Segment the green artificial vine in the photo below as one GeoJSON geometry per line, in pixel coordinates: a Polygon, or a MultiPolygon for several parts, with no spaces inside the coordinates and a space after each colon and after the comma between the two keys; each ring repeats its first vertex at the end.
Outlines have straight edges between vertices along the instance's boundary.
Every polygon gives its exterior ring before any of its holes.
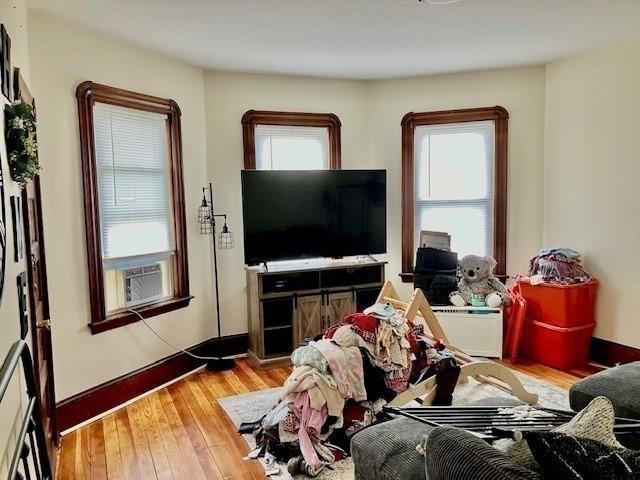
{"type": "Polygon", "coordinates": [[[20,101],[13,105],[6,105],[5,110],[5,133],[9,166],[12,179],[23,187],[33,179],[41,170],[38,158],[36,134],[36,122],[32,106],[26,102],[20,101]]]}

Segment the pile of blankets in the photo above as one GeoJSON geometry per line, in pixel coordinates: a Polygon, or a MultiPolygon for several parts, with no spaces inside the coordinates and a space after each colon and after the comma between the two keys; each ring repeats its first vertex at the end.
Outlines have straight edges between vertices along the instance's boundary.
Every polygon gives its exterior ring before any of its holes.
{"type": "Polygon", "coordinates": [[[284,385],[281,401],[264,417],[255,423],[241,425],[241,432],[253,431],[258,446],[252,453],[252,458],[261,455],[280,461],[288,461],[288,471],[293,475],[299,473],[315,476],[325,467],[349,455],[350,436],[377,420],[384,405],[398,394],[406,390],[411,381],[420,381],[431,375],[437,375],[438,381],[436,396],[441,404],[449,403],[460,371],[452,355],[442,345],[425,336],[422,325],[415,325],[405,319],[402,313],[387,304],[376,304],[362,312],[349,315],[339,324],[332,326],[321,336],[294,351],[291,358],[294,369],[284,385]]]}
{"type": "Polygon", "coordinates": [[[582,255],[577,251],[567,248],[554,248],[550,249],[542,249],[538,255],[531,259],[528,274],[532,285],[543,283],[552,283],[566,285],[590,282],[593,278],[584,268],[582,264],[582,255]]]}

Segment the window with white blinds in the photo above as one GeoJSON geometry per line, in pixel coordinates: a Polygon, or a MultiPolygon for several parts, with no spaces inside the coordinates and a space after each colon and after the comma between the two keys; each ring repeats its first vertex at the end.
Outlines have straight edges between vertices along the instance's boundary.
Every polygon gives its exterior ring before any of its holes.
{"type": "Polygon", "coordinates": [[[95,102],[93,109],[93,118],[99,201],[102,250],[104,259],[111,259],[167,252],[174,249],[172,209],[169,180],[168,132],[166,115],[95,102]]]}
{"type": "Polygon", "coordinates": [[[255,125],[255,169],[260,170],[320,170],[329,168],[329,139],[328,128],[322,127],[289,126],[275,125],[259,125],[255,125]]]}
{"type": "Polygon", "coordinates": [[[417,126],[414,133],[415,215],[415,245],[418,245],[419,230],[443,231],[451,234],[451,248],[461,257],[467,254],[492,255],[495,148],[495,127],[493,121],[480,121],[417,126]]]}

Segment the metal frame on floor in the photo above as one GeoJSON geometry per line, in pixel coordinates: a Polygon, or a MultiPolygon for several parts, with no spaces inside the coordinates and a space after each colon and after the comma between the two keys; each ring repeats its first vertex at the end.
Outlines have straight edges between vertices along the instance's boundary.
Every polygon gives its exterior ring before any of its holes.
{"type": "MultiPolygon", "coordinates": [[[[392,415],[400,415],[434,427],[446,426],[464,429],[476,435],[487,442],[491,442],[500,438],[515,438],[532,431],[548,431],[554,428],[567,423],[575,416],[577,412],[538,407],[530,409],[531,415],[524,415],[521,407],[479,406],[423,406],[421,407],[384,407],[385,413],[392,415]]],[[[640,434],[640,423],[636,420],[616,417],[616,422],[613,429],[616,436],[640,434]]]]}
{"type": "Polygon", "coordinates": [[[21,420],[15,449],[11,458],[7,480],[27,479],[46,480],[52,480],[52,471],[47,451],[47,445],[41,415],[40,404],[35,379],[35,374],[31,354],[25,340],[19,340],[13,344],[0,370],[0,406],[8,387],[19,364],[23,366],[23,373],[26,383],[27,404],[21,420]]]}

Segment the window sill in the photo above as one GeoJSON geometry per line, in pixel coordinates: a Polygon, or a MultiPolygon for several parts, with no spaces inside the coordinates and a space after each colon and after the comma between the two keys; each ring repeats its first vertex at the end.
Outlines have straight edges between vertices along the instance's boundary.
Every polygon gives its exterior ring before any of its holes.
{"type": "MultiPolygon", "coordinates": [[[[188,306],[193,296],[176,298],[145,306],[133,309],[142,315],[145,319],[183,308],[188,306]]],[[[134,323],[139,322],[140,318],[135,314],[131,312],[122,312],[106,317],[103,321],[89,323],[89,327],[92,334],[96,334],[100,333],[134,323]]]]}
{"type": "MultiPolygon", "coordinates": [[[[402,283],[413,283],[414,279],[414,274],[411,272],[407,273],[400,273],[399,275],[401,279],[402,283]]],[[[496,273],[495,272],[494,276],[504,283],[511,277],[507,275],[496,273]]]]}
{"type": "Polygon", "coordinates": [[[407,273],[400,273],[399,275],[401,279],[402,283],[413,283],[414,278],[414,274],[411,272],[407,273]]]}

